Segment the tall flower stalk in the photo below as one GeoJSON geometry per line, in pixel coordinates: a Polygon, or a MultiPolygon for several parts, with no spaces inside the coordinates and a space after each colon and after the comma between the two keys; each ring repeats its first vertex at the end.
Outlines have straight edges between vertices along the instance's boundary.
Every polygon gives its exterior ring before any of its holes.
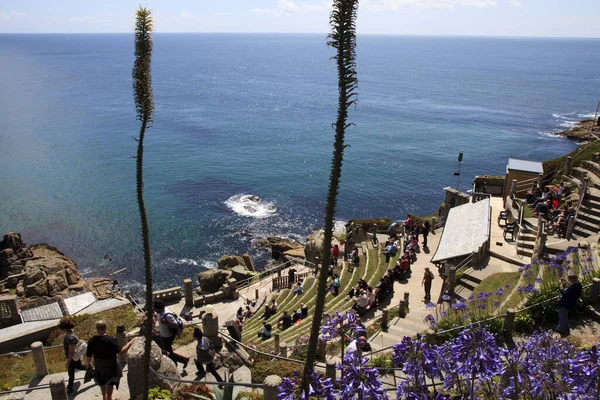
{"type": "Polygon", "coordinates": [[[324,221],[324,238],[323,243],[322,266],[320,270],[314,316],[312,322],[311,335],[304,372],[303,386],[307,395],[309,388],[308,376],[310,371],[314,368],[319,335],[324,309],[328,272],[327,265],[329,265],[335,212],[345,146],[344,141],[346,130],[349,126],[347,120],[349,108],[355,103],[357,84],[355,55],[356,39],[356,29],[355,25],[359,0],[334,0],[330,18],[333,33],[329,34],[327,44],[337,50],[336,55],[332,58],[336,59],[338,74],[338,112],[335,127],[335,137],[329,184],[324,221]]]}
{"type": "Polygon", "coordinates": [[[137,199],[141,222],[144,256],[146,290],[145,297],[146,310],[145,333],[145,346],[142,396],[143,400],[148,400],[150,363],[153,306],[152,289],[152,272],[150,242],[148,220],[143,195],[143,144],[146,130],[152,119],[154,105],[151,81],[151,59],[153,44],[152,39],[153,23],[151,10],[140,7],[136,12],[135,33],[134,37],[135,43],[135,57],[133,69],[133,89],[137,118],[141,123],[139,134],[137,141],[138,145],[136,159],[136,185],[137,199]]]}

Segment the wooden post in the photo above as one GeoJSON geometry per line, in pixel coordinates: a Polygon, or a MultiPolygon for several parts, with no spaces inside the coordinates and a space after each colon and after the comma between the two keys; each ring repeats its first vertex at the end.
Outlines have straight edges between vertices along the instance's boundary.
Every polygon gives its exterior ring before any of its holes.
{"type": "Polygon", "coordinates": [[[539,173],[538,176],[537,183],[540,188],[542,187],[543,175],[543,173],[539,173]]]}
{"type": "Polygon", "coordinates": [[[510,195],[511,199],[515,196],[516,192],[517,184],[517,180],[515,179],[513,179],[511,183],[510,195]]]}
{"type": "Polygon", "coordinates": [[[48,375],[48,369],[45,355],[42,342],[37,341],[33,343],[30,347],[32,356],[34,363],[37,377],[42,377],[48,375]]]}
{"type": "Polygon", "coordinates": [[[592,285],[590,289],[590,300],[592,304],[597,304],[599,300],[600,294],[600,278],[593,278],[592,283],[592,285]]]}
{"type": "Polygon", "coordinates": [[[432,217],[432,219],[430,227],[431,233],[433,234],[435,233],[436,217],[432,217]]]}
{"type": "Polygon", "coordinates": [[[317,356],[318,360],[323,361],[327,360],[326,359],[326,347],[327,343],[325,341],[321,340],[321,337],[319,337],[318,348],[318,352],[317,356]]]}
{"type": "Polygon", "coordinates": [[[400,303],[399,314],[400,318],[405,318],[408,312],[408,308],[407,301],[405,300],[401,300],[400,303]]]}
{"type": "Polygon", "coordinates": [[[255,289],[255,298],[258,302],[259,294],[259,289],[255,289]]]}
{"type": "Polygon", "coordinates": [[[456,267],[452,266],[449,269],[448,284],[448,288],[447,290],[450,295],[454,295],[454,293],[456,282],[456,267]]]}
{"type": "Polygon", "coordinates": [[[264,400],[276,400],[279,393],[278,387],[282,384],[282,377],[275,375],[270,375],[265,378],[264,383],[263,390],[264,400]]]}
{"type": "Polygon", "coordinates": [[[278,332],[277,331],[274,335],[274,352],[275,354],[279,354],[280,352],[280,336],[278,332]]]}
{"type": "Polygon", "coordinates": [[[335,361],[331,360],[330,360],[326,362],[326,378],[327,378],[331,379],[331,383],[332,383],[334,388],[335,388],[336,382],[336,365],[335,361]]]}
{"type": "Polygon", "coordinates": [[[512,338],[512,335],[514,330],[514,326],[515,316],[516,314],[514,309],[510,308],[506,310],[506,313],[504,319],[504,334],[506,339],[508,339],[512,338]]]}
{"type": "MultiPolygon", "coordinates": [[[[547,234],[544,228],[542,230],[537,250],[537,256],[538,258],[542,258],[546,244],[547,238],[547,234]]],[[[541,222],[544,224],[545,226],[545,222],[541,222]]]]}
{"type": "Polygon", "coordinates": [[[567,156],[567,158],[565,164],[564,175],[570,175],[571,168],[572,162],[572,156],[567,156]]]}
{"type": "Polygon", "coordinates": [[[68,397],[65,383],[63,377],[54,377],[50,379],[49,385],[51,397],[52,400],[67,400],[68,397]]]}
{"type": "Polygon", "coordinates": [[[404,299],[406,302],[406,306],[408,310],[409,307],[409,297],[410,293],[408,292],[404,292],[404,299]]]}
{"type": "Polygon", "coordinates": [[[388,309],[384,309],[382,312],[381,327],[383,328],[387,328],[388,324],[388,313],[389,315],[388,309]]]}

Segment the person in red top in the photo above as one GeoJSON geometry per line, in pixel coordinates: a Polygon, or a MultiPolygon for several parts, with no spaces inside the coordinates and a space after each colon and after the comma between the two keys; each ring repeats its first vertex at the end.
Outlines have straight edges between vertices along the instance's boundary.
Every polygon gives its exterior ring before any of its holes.
{"type": "Polygon", "coordinates": [[[333,260],[335,268],[336,266],[337,268],[338,260],[340,252],[338,244],[336,244],[332,247],[331,252],[331,256],[333,260]]]}

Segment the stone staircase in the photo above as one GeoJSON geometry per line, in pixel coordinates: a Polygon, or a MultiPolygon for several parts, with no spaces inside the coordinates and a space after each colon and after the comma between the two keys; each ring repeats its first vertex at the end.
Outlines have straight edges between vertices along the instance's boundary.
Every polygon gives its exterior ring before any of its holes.
{"type": "Polygon", "coordinates": [[[417,311],[409,311],[405,318],[398,317],[391,320],[386,331],[380,331],[369,338],[369,342],[373,351],[375,351],[392,346],[398,343],[406,336],[413,337],[417,334],[422,333],[428,329],[428,325],[424,322],[424,318],[431,312],[423,310],[417,311]]]}
{"type": "Polygon", "coordinates": [[[588,178],[588,191],[585,196],[577,215],[577,219],[573,233],[576,238],[586,238],[597,233],[600,229],[600,164],[592,161],[583,161],[580,167],[573,168],[573,174],[577,174],[581,176],[587,172],[588,178]]]}

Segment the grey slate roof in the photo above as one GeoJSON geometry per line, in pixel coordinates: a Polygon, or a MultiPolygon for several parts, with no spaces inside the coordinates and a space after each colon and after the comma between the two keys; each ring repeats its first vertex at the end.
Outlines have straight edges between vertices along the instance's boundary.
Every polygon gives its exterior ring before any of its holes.
{"type": "Polygon", "coordinates": [[[449,211],[438,247],[431,261],[433,263],[467,255],[477,251],[489,237],[490,219],[490,198],[474,203],[469,203],[450,209],[449,211]]]}
{"type": "Polygon", "coordinates": [[[507,168],[508,170],[512,170],[528,172],[537,173],[543,173],[543,165],[541,162],[531,161],[509,158],[507,168]]]}

